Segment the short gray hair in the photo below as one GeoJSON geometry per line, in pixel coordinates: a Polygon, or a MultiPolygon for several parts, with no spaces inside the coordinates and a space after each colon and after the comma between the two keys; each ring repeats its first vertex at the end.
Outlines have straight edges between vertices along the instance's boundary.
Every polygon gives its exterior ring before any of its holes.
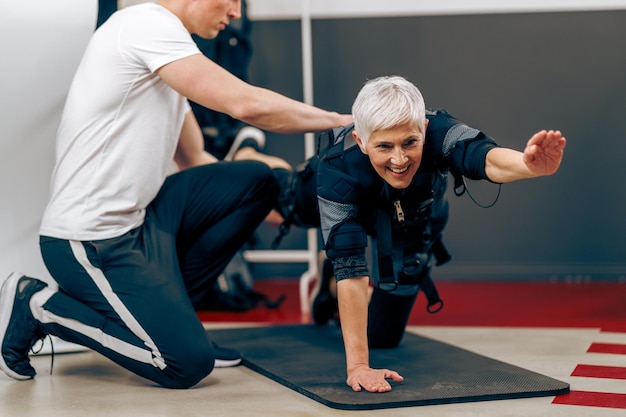
{"type": "Polygon", "coordinates": [[[358,94],[352,106],[352,112],[356,132],[362,140],[366,143],[372,132],[384,130],[403,125],[417,125],[423,128],[425,121],[425,104],[421,93],[416,86],[401,76],[384,76],[367,81],[358,94]]]}

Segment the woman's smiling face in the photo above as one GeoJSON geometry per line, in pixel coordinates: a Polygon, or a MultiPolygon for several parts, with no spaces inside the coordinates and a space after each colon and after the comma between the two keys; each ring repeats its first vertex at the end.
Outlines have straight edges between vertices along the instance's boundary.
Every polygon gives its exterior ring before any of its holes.
{"type": "Polygon", "coordinates": [[[367,154],[373,167],[380,177],[395,189],[404,189],[409,186],[421,163],[422,159],[426,127],[422,131],[414,125],[402,125],[391,128],[372,132],[366,143],[353,131],[354,138],[364,154],[367,154]]]}

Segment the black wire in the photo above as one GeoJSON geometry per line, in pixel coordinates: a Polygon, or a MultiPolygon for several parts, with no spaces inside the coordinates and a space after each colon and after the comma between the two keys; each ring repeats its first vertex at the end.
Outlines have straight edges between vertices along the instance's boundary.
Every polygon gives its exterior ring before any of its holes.
{"type": "MultiPolygon", "coordinates": [[[[463,187],[469,197],[478,207],[483,208],[490,208],[494,206],[498,200],[501,192],[502,185],[500,182],[498,185],[498,190],[493,202],[487,205],[484,205],[478,202],[471,193],[465,182],[465,178],[463,178],[463,187]]],[[[461,194],[456,194],[459,195],[461,194]]]]}

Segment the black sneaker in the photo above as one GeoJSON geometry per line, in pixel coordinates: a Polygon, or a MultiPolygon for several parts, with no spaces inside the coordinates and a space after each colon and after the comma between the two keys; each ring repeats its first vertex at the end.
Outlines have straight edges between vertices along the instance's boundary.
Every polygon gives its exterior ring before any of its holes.
{"type": "Polygon", "coordinates": [[[325,325],[328,321],[337,319],[338,311],[338,302],[336,297],[330,292],[330,284],[332,279],[334,279],[334,273],[332,264],[330,259],[324,259],[321,269],[321,277],[318,291],[313,300],[311,311],[314,322],[318,325],[325,325]]]}
{"type": "Polygon", "coordinates": [[[30,365],[29,356],[29,351],[35,343],[45,337],[43,326],[32,315],[29,304],[32,295],[47,286],[47,284],[34,278],[27,277],[17,273],[12,273],[5,280],[0,290],[0,345],[1,349],[0,362],[0,367],[8,376],[20,380],[32,379],[36,374],[35,369],[30,365]]]}
{"type": "Polygon", "coordinates": [[[245,126],[239,130],[229,150],[223,160],[226,161],[232,161],[236,153],[242,148],[248,146],[252,147],[258,151],[264,149],[266,137],[263,131],[253,126],[245,126]]]}
{"type": "Polygon", "coordinates": [[[220,368],[233,367],[240,364],[242,360],[241,354],[237,350],[225,348],[219,346],[213,342],[213,346],[215,354],[215,363],[214,368],[220,368]]]}

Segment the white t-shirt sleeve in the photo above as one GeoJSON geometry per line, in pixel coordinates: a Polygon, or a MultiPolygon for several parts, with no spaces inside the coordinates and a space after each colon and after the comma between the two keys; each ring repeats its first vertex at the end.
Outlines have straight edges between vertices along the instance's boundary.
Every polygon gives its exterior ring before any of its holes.
{"type": "Polygon", "coordinates": [[[122,56],[130,63],[149,68],[153,73],[164,65],[189,56],[201,53],[196,44],[180,21],[172,14],[164,8],[151,11],[150,17],[145,20],[145,24],[139,24],[135,21],[133,25],[127,24],[119,32],[119,37],[124,37],[124,42],[120,42],[122,56]]]}

